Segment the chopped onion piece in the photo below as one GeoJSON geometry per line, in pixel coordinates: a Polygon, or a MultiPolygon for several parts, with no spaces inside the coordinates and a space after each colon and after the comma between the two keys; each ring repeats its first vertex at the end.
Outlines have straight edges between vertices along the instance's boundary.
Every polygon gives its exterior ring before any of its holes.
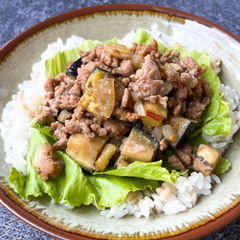
{"type": "Polygon", "coordinates": [[[126,59],[131,59],[133,54],[130,52],[126,46],[121,44],[107,43],[108,44],[104,44],[104,50],[109,54],[112,56],[117,57],[115,58],[126,59]]]}
{"type": "Polygon", "coordinates": [[[164,96],[166,95],[172,90],[173,86],[171,83],[165,82],[164,82],[162,86],[163,90],[161,91],[161,95],[164,96]]]}
{"type": "Polygon", "coordinates": [[[142,116],[146,116],[146,112],[141,101],[136,101],[138,102],[135,102],[134,106],[134,110],[138,115],[142,116]]]}
{"type": "Polygon", "coordinates": [[[175,63],[168,63],[177,71],[181,69],[181,66],[175,63]]]}
{"type": "Polygon", "coordinates": [[[68,111],[65,109],[63,109],[60,113],[58,117],[57,118],[59,122],[65,123],[66,120],[68,116],[68,111]]]}
{"type": "Polygon", "coordinates": [[[188,84],[189,84],[190,88],[194,88],[197,84],[198,82],[197,78],[196,78],[193,76],[191,76],[191,77],[188,84]]]}
{"type": "Polygon", "coordinates": [[[142,66],[143,61],[144,63],[144,57],[137,54],[134,54],[132,57],[132,63],[134,67],[135,70],[137,70],[141,68],[142,66]]]}
{"type": "Polygon", "coordinates": [[[151,133],[154,138],[155,138],[160,142],[162,140],[163,136],[163,131],[162,126],[158,126],[154,127],[154,128],[151,133]]]}
{"type": "Polygon", "coordinates": [[[170,142],[170,143],[174,142],[178,142],[179,141],[179,137],[176,129],[171,125],[167,124],[168,125],[164,125],[162,126],[163,134],[164,138],[170,142]]]}
{"type": "Polygon", "coordinates": [[[132,99],[133,97],[134,102],[140,101],[140,99],[134,91],[131,91],[132,99]]]}

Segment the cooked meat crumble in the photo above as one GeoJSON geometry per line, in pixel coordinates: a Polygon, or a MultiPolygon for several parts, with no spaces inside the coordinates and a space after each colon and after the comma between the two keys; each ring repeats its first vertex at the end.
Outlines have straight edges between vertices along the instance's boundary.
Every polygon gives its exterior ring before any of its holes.
{"type": "Polygon", "coordinates": [[[47,181],[50,177],[54,177],[54,178],[58,177],[61,172],[62,172],[64,165],[64,164],[63,160],[57,158],[55,153],[54,153],[51,145],[47,143],[45,143],[41,148],[40,152],[36,152],[36,154],[38,154],[35,158],[34,165],[37,169],[37,173],[41,175],[43,181],[47,181]]]}

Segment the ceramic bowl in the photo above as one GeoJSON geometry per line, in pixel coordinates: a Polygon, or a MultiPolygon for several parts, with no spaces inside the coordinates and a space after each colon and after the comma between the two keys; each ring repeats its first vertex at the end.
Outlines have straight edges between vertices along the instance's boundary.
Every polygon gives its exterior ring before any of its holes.
{"type": "MultiPolygon", "coordinates": [[[[46,49],[48,44],[54,42],[59,37],[65,41],[67,37],[73,34],[89,39],[104,41],[110,39],[116,34],[119,39],[132,30],[136,31],[139,27],[149,30],[154,28],[160,31],[162,39],[170,45],[178,42],[184,47],[201,50],[205,49],[220,57],[222,61],[221,66],[222,70],[220,76],[223,82],[233,87],[240,93],[240,39],[221,27],[202,18],[176,10],[158,6],[131,4],[118,4],[114,5],[98,6],[71,11],[46,20],[32,27],[15,38],[3,47],[0,51],[0,73],[1,77],[0,88],[0,106],[1,112],[7,101],[11,100],[11,95],[17,92],[17,84],[30,77],[32,64],[40,60],[41,53],[46,49]]],[[[41,199],[34,201],[24,201],[8,186],[7,178],[11,167],[4,162],[5,154],[2,149],[0,153],[0,194],[1,204],[18,217],[30,225],[50,235],[60,239],[84,239],[88,238],[109,239],[159,239],[163,238],[174,239],[193,239],[202,237],[215,231],[232,221],[240,215],[240,185],[236,183],[240,175],[240,132],[234,136],[235,143],[230,146],[224,155],[232,164],[230,171],[221,176],[222,184],[214,186],[212,195],[200,198],[196,206],[186,211],[173,216],[161,214],[152,216],[148,219],[142,218],[138,219],[128,216],[121,219],[108,219],[98,213],[100,212],[92,206],[84,206],[71,210],[63,206],[41,199]]],[[[3,142],[1,138],[0,146],[3,150],[3,142]]]]}

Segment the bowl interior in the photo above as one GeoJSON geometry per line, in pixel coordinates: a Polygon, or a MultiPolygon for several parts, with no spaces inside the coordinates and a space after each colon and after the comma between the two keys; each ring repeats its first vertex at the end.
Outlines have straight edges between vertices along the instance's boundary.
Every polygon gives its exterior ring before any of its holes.
{"type": "MultiPolygon", "coordinates": [[[[236,89],[240,95],[240,59],[240,44],[236,41],[217,29],[205,26],[195,21],[181,18],[171,18],[167,15],[155,12],[141,11],[110,11],[76,17],[51,25],[33,34],[17,45],[0,63],[1,80],[0,85],[0,109],[3,109],[6,104],[17,91],[17,85],[25,80],[30,80],[31,67],[34,62],[40,61],[42,52],[44,52],[48,45],[60,38],[65,42],[70,35],[77,35],[87,39],[103,41],[110,39],[116,35],[120,39],[130,32],[142,28],[149,30],[155,30],[169,46],[178,41],[182,46],[200,51],[205,49],[213,55],[221,58],[221,81],[236,89]]],[[[105,238],[119,237],[158,238],[177,235],[203,225],[226,213],[240,202],[240,185],[235,183],[240,174],[240,163],[239,159],[240,149],[240,132],[234,136],[235,141],[226,152],[225,156],[232,164],[231,169],[225,174],[221,176],[222,184],[214,186],[212,195],[200,198],[197,204],[194,208],[178,214],[173,217],[164,214],[154,215],[149,218],[134,219],[130,216],[119,219],[113,219],[109,220],[100,214],[98,210],[91,206],[83,206],[72,210],[58,204],[53,204],[47,199],[42,199],[27,201],[21,199],[8,187],[7,178],[11,167],[4,162],[5,156],[4,150],[0,151],[0,186],[8,197],[18,204],[24,209],[50,225],[68,232],[80,234],[91,237],[101,238],[104,233],[105,238]]],[[[4,144],[0,138],[0,145],[3,150],[4,144]]]]}

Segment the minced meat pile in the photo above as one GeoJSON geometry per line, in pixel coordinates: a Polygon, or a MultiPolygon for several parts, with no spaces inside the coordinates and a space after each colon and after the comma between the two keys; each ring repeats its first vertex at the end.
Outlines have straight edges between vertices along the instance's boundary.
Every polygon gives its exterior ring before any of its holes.
{"type": "MultiPolygon", "coordinates": [[[[212,92],[207,81],[205,80],[203,74],[208,70],[202,67],[190,57],[186,57],[181,60],[179,58],[179,52],[169,50],[164,54],[158,51],[158,43],[154,40],[150,45],[146,46],[142,44],[133,43],[132,48],[128,49],[131,58],[117,57],[110,54],[106,51],[104,45],[95,46],[93,50],[84,52],[78,50],[83,64],[78,69],[78,75],[75,79],[62,73],[55,77],[49,77],[44,86],[46,92],[42,106],[40,106],[36,116],[38,122],[51,125],[54,134],[59,141],[53,145],[53,149],[62,149],[66,147],[70,135],[76,133],[83,133],[87,139],[94,139],[95,136],[109,135],[117,139],[123,139],[128,131],[129,132],[135,123],[140,121],[140,117],[134,110],[134,96],[139,99],[162,104],[169,112],[175,116],[181,116],[193,120],[198,120],[205,108],[210,102],[212,92]],[[106,70],[113,74],[119,81],[115,83],[115,103],[113,111],[110,118],[101,120],[78,104],[82,96],[86,90],[84,85],[90,74],[96,67],[106,70]]],[[[185,152],[177,153],[180,158],[185,152]]]]}

